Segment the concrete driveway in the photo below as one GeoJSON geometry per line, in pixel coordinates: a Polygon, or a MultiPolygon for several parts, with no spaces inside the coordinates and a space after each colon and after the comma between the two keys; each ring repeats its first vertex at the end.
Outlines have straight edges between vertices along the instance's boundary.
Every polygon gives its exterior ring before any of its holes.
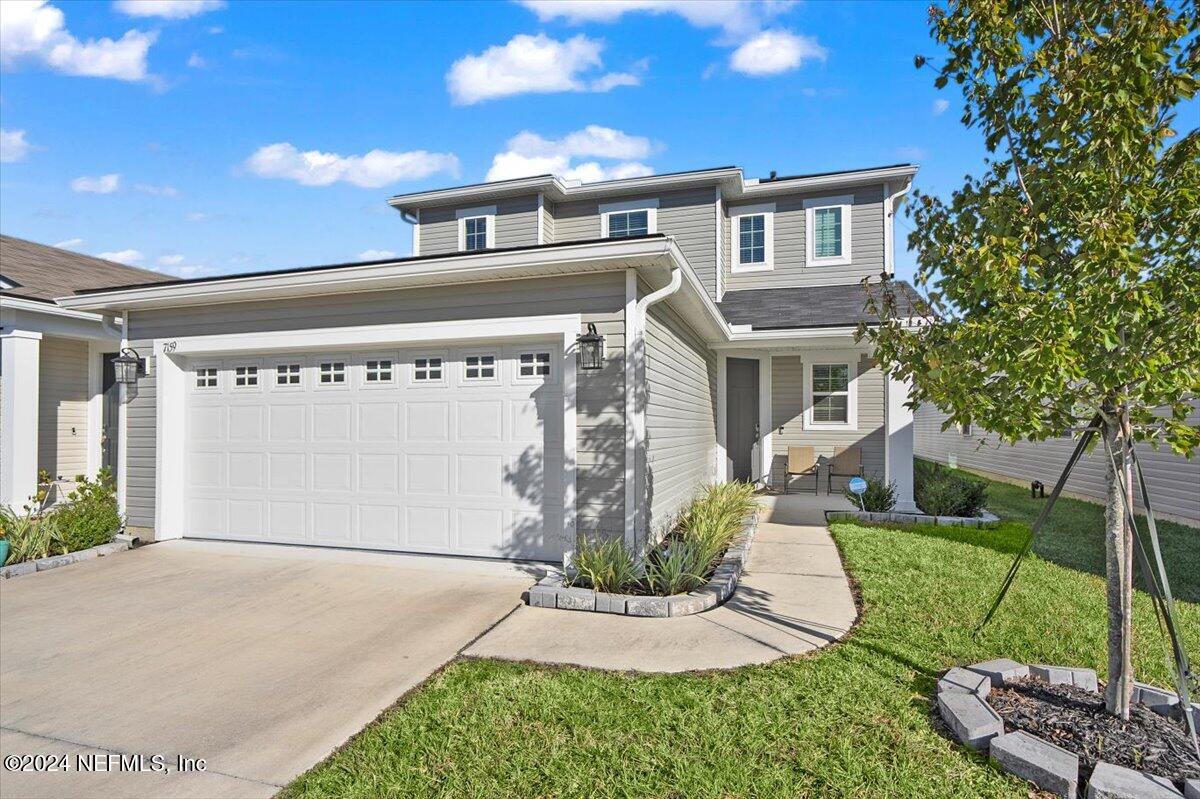
{"type": "Polygon", "coordinates": [[[518,605],[521,591],[531,583],[530,568],[498,563],[260,545],[172,541],[0,583],[0,755],[0,797],[266,797],[319,761],[518,605]],[[11,755],[68,756],[39,766],[70,770],[47,774],[11,770],[11,755]],[[179,771],[180,757],[204,762],[204,770],[179,771]],[[79,772],[80,763],[96,762],[100,773],[79,772]]]}

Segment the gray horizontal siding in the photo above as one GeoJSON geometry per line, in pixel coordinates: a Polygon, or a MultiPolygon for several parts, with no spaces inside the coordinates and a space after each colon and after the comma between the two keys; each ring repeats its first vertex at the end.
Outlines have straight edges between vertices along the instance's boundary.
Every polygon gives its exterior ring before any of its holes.
{"type": "MultiPolygon", "coordinates": [[[[1002,444],[996,435],[975,429],[969,437],[956,428],[940,430],[947,416],[934,405],[921,405],[914,415],[914,451],[917,456],[943,463],[953,461],[957,466],[1024,484],[1039,480],[1048,486],[1055,485],[1076,443],[1071,438],[1058,438],[1037,442],[1021,441],[1015,444],[1002,444]]],[[[1156,512],[1200,527],[1200,459],[1189,460],[1166,449],[1156,450],[1149,444],[1139,444],[1137,450],[1156,512]]],[[[1068,481],[1064,489],[1074,496],[1103,502],[1106,494],[1105,483],[1104,454],[1102,450],[1083,455],[1068,481]]],[[[1200,405],[1189,417],[1189,424],[1200,425],[1200,405]]]]}
{"type": "MultiPolygon", "coordinates": [[[[658,197],[659,205],[657,215],[657,229],[659,233],[675,237],[676,242],[714,300],[716,296],[716,264],[715,191],[712,187],[665,192],[655,195],[606,198],[605,203],[658,197]]],[[[553,207],[555,242],[592,239],[603,236],[598,200],[562,202],[553,207]]]]}
{"type": "Polygon", "coordinates": [[[555,242],[555,207],[553,203],[548,200],[544,200],[544,206],[542,216],[542,221],[543,243],[548,244],[555,242]]]}
{"type": "Polygon", "coordinates": [[[461,208],[470,208],[495,204],[496,213],[494,241],[497,248],[529,246],[537,245],[537,194],[532,194],[493,202],[478,201],[420,209],[420,255],[431,255],[458,252],[458,226],[457,211],[461,208]]]}
{"type": "MultiPolygon", "coordinates": [[[[765,272],[733,273],[730,267],[726,273],[725,290],[730,291],[748,289],[860,282],[864,277],[877,277],[884,269],[884,246],[883,189],[882,184],[841,190],[791,195],[775,198],[774,231],[774,270],[765,272]],[[805,202],[808,198],[853,195],[851,252],[852,264],[845,266],[806,266],[805,202]]],[[[738,205],[726,205],[724,224],[727,235],[723,236],[724,261],[731,266],[736,238],[729,223],[729,217],[737,212],[738,205]]]]}
{"type": "MultiPolygon", "coordinates": [[[[801,356],[772,357],[772,466],[771,479],[773,484],[782,488],[787,460],[787,447],[792,446],[813,446],[817,455],[831,457],[842,447],[860,446],[865,474],[882,477],[884,473],[885,410],[884,375],[875,362],[863,355],[858,363],[857,394],[858,419],[857,430],[803,429],[804,402],[803,381],[804,370],[801,356]]],[[[811,478],[804,480],[805,488],[811,478]]]]}
{"type": "Polygon", "coordinates": [[[89,344],[81,340],[45,336],[39,344],[39,372],[38,445],[37,468],[50,474],[52,478],[70,479],[87,471],[87,444],[88,366],[89,344]]]}
{"type": "Polygon", "coordinates": [[[716,356],[673,310],[660,303],[648,309],[645,331],[645,451],[647,528],[653,540],[659,538],[703,485],[714,480],[716,437],[716,356]]]}
{"type": "MultiPolygon", "coordinates": [[[[581,313],[584,326],[592,321],[606,337],[607,362],[602,370],[577,374],[577,513],[580,530],[623,529],[624,505],[624,275],[617,273],[500,282],[382,292],[352,293],[315,298],[239,303],[198,308],[131,312],[130,339],[139,352],[152,352],[153,339],[199,335],[296,330],[313,328],[573,313],[581,313]]],[[[130,525],[152,529],[155,509],[156,369],[152,363],[148,375],[139,380],[127,410],[128,472],[127,501],[130,525]]]]}

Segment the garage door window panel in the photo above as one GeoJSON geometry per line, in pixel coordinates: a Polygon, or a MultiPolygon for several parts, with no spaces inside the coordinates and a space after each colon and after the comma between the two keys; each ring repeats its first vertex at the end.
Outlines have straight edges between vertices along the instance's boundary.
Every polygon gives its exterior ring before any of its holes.
{"type": "Polygon", "coordinates": [[[323,390],[344,390],[349,388],[348,362],[345,358],[329,359],[322,358],[316,361],[316,388],[323,390]]]}
{"type": "Polygon", "coordinates": [[[393,354],[368,354],[362,358],[360,387],[364,389],[394,389],[398,384],[398,362],[393,354]]]}
{"type": "Polygon", "coordinates": [[[447,355],[443,353],[421,353],[413,356],[410,365],[410,384],[415,387],[446,387],[447,355]]]}
{"type": "Polygon", "coordinates": [[[272,391],[303,391],[305,368],[301,361],[275,362],[271,384],[272,391]]]}
{"type": "Polygon", "coordinates": [[[542,383],[551,381],[555,378],[554,360],[553,355],[549,348],[544,349],[529,349],[518,352],[516,359],[516,381],[526,383],[542,383]]]}
{"type": "Polygon", "coordinates": [[[500,358],[495,351],[485,350],[483,351],[466,351],[461,354],[461,383],[465,385],[500,385],[500,358]]]}
{"type": "Polygon", "coordinates": [[[220,393],[220,367],[216,364],[197,364],[192,371],[191,389],[197,393],[220,393]]]}
{"type": "Polygon", "coordinates": [[[231,379],[231,388],[235,393],[260,392],[263,380],[261,364],[257,362],[238,361],[229,365],[228,369],[231,379]]]}

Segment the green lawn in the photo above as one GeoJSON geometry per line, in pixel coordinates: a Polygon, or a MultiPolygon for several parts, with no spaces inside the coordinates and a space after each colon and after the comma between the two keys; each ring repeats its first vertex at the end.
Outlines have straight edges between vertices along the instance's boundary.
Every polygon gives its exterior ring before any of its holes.
{"type": "MultiPolygon", "coordinates": [[[[833,534],[863,595],[862,623],[844,642],[812,655],[734,671],[693,675],[641,676],[487,661],[457,661],[353,739],[346,747],[283,790],[284,797],[875,797],[1029,797],[1029,788],[939,735],[932,724],[930,699],[936,674],[950,665],[1005,655],[1028,661],[1093,666],[1103,675],[1105,627],[1102,581],[1091,573],[1101,556],[1085,551],[1100,541],[1096,511],[1074,502],[1057,518],[982,640],[972,641],[971,630],[991,599],[1026,528],[1018,521],[985,531],[934,527],[887,530],[845,523],[833,525],[833,534]]],[[[1162,641],[1146,595],[1136,595],[1136,666],[1142,679],[1165,684],[1168,674],[1162,641]]],[[[1200,531],[1175,526],[1164,532],[1177,563],[1172,577],[1177,596],[1200,597],[1200,531]]],[[[1005,516],[1028,519],[1036,504],[999,485],[993,505],[1005,516]]],[[[1180,604],[1181,622],[1192,652],[1200,653],[1200,604],[1180,604]]]]}

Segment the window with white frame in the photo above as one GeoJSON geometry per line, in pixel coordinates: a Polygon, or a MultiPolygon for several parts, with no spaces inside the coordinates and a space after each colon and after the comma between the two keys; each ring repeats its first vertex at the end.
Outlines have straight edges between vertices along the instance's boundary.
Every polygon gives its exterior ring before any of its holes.
{"type": "Polygon", "coordinates": [[[344,361],[332,361],[328,362],[320,362],[318,369],[318,385],[338,385],[345,384],[346,378],[346,365],[344,361]]]}
{"type": "Polygon", "coordinates": [[[469,252],[495,248],[495,227],[496,211],[495,206],[487,206],[467,209],[459,209],[456,213],[458,228],[458,242],[460,251],[469,252]]]}
{"type": "Polygon", "coordinates": [[[815,266],[830,265],[847,265],[851,263],[852,213],[853,198],[849,196],[817,198],[805,200],[806,222],[806,264],[815,266]]]}
{"type": "Polygon", "coordinates": [[[657,233],[657,213],[658,203],[657,199],[649,199],[602,204],[599,208],[602,222],[602,238],[624,238],[657,233]]]}
{"type": "Polygon", "coordinates": [[[468,380],[483,380],[494,379],[496,375],[496,356],[492,354],[482,354],[478,355],[467,355],[464,359],[464,377],[468,380]]]}
{"type": "Polygon", "coordinates": [[[774,204],[758,205],[731,209],[730,213],[733,236],[732,251],[732,271],[737,272],[765,271],[773,269],[774,204]]]}
{"type": "Polygon", "coordinates": [[[429,356],[415,358],[413,362],[413,380],[416,382],[433,382],[442,380],[443,372],[443,360],[441,357],[429,356]]]}
{"type": "Polygon", "coordinates": [[[551,357],[549,352],[527,352],[519,354],[518,363],[518,376],[522,378],[545,377],[551,374],[551,357]]]}
{"type": "Polygon", "coordinates": [[[302,372],[301,364],[280,364],[276,366],[276,386],[298,386],[301,384],[302,372]]]}
{"type": "Polygon", "coordinates": [[[812,363],[808,370],[809,385],[808,422],[811,427],[847,427],[855,425],[855,411],[854,382],[851,375],[852,363],[812,363]]]}
{"type": "Polygon", "coordinates": [[[393,361],[389,359],[367,359],[365,365],[365,380],[369,383],[390,383],[393,379],[393,361]]]}
{"type": "Polygon", "coordinates": [[[258,366],[248,365],[236,366],[234,370],[234,388],[251,388],[259,386],[258,366]]]}
{"type": "Polygon", "coordinates": [[[195,369],[195,387],[198,389],[215,389],[218,385],[218,370],[214,367],[202,367],[195,369]]]}

